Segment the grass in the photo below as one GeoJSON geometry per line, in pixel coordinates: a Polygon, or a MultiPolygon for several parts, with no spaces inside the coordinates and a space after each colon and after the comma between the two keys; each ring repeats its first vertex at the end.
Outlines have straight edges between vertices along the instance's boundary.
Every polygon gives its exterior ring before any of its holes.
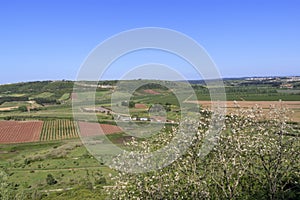
{"type": "Polygon", "coordinates": [[[281,89],[277,90],[278,93],[282,93],[295,94],[300,94],[300,90],[298,89],[299,90],[295,89],[281,89]]]}
{"type": "Polygon", "coordinates": [[[37,98],[49,98],[55,95],[53,94],[55,93],[48,92],[45,92],[31,96],[32,99],[37,98]]]}
{"type": "Polygon", "coordinates": [[[8,94],[4,94],[6,95],[1,94],[0,97],[3,96],[16,97],[22,97],[26,95],[27,94],[21,93],[10,93],[8,94]]]}
{"type": "Polygon", "coordinates": [[[89,100],[93,100],[94,96],[97,99],[102,99],[108,97],[110,97],[110,93],[112,92],[109,91],[98,91],[94,92],[79,92],[78,95],[78,99],[89,100]]]}
{"type": "Polygon", "coordinates": [[[179,106],[179,103],[176,97],[173,93],[165,93],[167,94],[153,95],[149,94],[143,95],[134,96],[130,99],[136,102],[147,104],[159,104],[166,105],[164,104],[169,103],[173,105],[179,106]]]}
{"type": "Polygon", "coordinates": [[[0,105],[0,108],[13,107],[17,107],[22,106],[24,106],[22,105],[27,106],[31,104],[25,101],[13,101],[11,102],[4,102],[4,103],[0,105]]]}
{"type": "MultiPolygon", "coordinates": [[[[243,100],[248,101],[277,101],[281,99],[281,100],[286,101],[299,101],[300,99],[300,94],[288,93],[258,93],[254,94],[242,93],[226,93],[226,97],[227,101],[233,101],[235,100],[239,101],[243,100]]],[[[210,98],[209,94],[201,93],[203,92],[196,91],[197,99],[199,100],[208,101],[211,99],[210,98]]],[[[188,99],[191,100],[197,100],[195,99],[188,99]]]]}
{"type": "MultiPolygon", "coordinates": [[[[0,145],[0,167],[6,171],[9,176],[9,182],[19,185],[33,191],[37,188],[39,191],[52,189],[67,188],[71,188],[76,187],[88,179],[93,184],[95,180],[93,174],[97,172],[101,172],[107,180],[107,185],[111,184],[111,179],[109,174],[116,175],[116,172],[106,166],[102,165],[92,156],[88,152],[78,139],[56,142],[46,142],[8,145],[0,145]],[[54,185],[48,185],[46,182],[46,176],[51,173],[58,183],[54,185]],[[63,157],[59,156],[63,153],[63,157]]],[[[118,142],[123,136],[122,134],[118,134],[114,135],[110,135],[111,139],[118,142]]]]}
{"type": "Polygon", "coordinates": [[[66,93],[62,95],[59,99],[59,101],[65,101],[69,99],[70,97],[70,93],[66,93]]]}

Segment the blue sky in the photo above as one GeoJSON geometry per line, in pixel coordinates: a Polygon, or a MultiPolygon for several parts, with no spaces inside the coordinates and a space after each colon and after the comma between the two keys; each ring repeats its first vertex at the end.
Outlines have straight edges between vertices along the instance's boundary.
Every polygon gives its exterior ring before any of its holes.
{"type": "MultiPolygon", "coordinates": [[[[285,75],[300,75],[300,1],[296,0],[209,0],[109,0],[23,0],[0,0],[0,64],[1,68],[0,83],[7,83],[36,80],[61,79],[75,79],[80,66],[93,48],[106,39],[120,32],[135,28],[148,27],[162,27],[176,30],[190,36],[205,48],[218,67],[222,77],[262,76],[285,75]]],[[[114,78],[113,74],[119,72],[122,65],[116,67],[107,77],[114,78]]],[[[191,74],[187,74],[188,78],[196,78],[191,74]]],[[[184,68],[179,62],[178,70],[184,68]]]]}

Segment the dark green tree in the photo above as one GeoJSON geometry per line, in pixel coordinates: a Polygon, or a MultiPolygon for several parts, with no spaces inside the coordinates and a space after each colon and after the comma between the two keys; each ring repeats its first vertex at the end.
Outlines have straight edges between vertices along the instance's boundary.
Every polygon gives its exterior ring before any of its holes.
{"type": "Polygon", "coordinates": [[[48,174],[46,180],[47,184],[50,185],[55,185],[57,182],[53,176],[52,174],[48,174]]]}
{"type": "Polygon", "coordinates": [[[19,111],[23,112],[27,112],[27,108],[24,104],[23,106],[19,106],[18,109],[19,111]]]}

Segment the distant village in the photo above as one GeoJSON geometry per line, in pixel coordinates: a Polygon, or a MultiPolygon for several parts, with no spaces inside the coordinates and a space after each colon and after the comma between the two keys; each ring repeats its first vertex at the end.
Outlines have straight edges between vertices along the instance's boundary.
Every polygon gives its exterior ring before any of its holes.
{"type": "Polygon", "coordinates": [[[114,119],[120,121],[138,121],[149,122],[168,123],[175,123],[175,121],[171,120],[169,120],[165,117],[161,116],[143,117],[134,116],[124,115],[126,114],[115,113],[111,110],[107,108],[99,106],[100,107],[88,108],[81,108],[82,111],[87,112],[104,113],[102,114],[110,115],[114,116],[114,119]]]}
{"type": "Polygon", "coordinates": [[[296,82],[300,82],[300,76],[291,76],[289,77],[253,77],[245,78],[246,81],[255,81],[271,83],[280,83],[279,88],[286,89],[293,89],[294,87],[293,83],[296,82]]]}

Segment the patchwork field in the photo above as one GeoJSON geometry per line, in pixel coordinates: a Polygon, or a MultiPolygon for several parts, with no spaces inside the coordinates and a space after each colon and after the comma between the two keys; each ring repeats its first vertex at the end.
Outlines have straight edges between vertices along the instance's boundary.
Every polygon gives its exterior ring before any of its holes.
{"type": "MultiPolygon", "coordinates": [[[[112,150],[105,147],[106,143],[104,135],[113,143],[126,150],[130,148],[123,143],[131,140],[132,136],[122,130],[120,123],[127,123],[126,119],[130,116],[135,124],[140,125],[142,133],[144,129],[153,134],[155,130],[146,122],[139,119],[148,118],[157,123],[168,122],[163,130],[166,135],[176,127],[181,111],[188,111],[195,112],[191,104],[200,104],[202,108],[211,108],[210,94],[205,84],[201,82],[191,83],[196,95],[192,95],[183,89],[185,84],[172,82],[166,83],[169,88],[160,85],[159,81],[155,84],[146,84],[148,81],[134,80],[133,85],[143,85],[134,92],[128,101],[126,91],[131,88],[131,81],[125,81],[125,87],[115,87],[116,82],[112,81],[104,82],[94,91],[95,87],[89,87],[95,83],[81,82],[84,87],[78,91],[73,91],[73,81],[52,81],[24,83],[0,86],[0,167],[7,177],[7,181],[12,188],[13,193],[20,193],[24,191],[28,193],[28,197],[23,199],[74,199],[109,199],[106,189],[112,187],[115,183],[118,172],[104,165],[105,154],[110,154],[112,150]],[[129,113],[118,121],[119,127],[111,124],[116,124],[115,114],[99,110],[95,113],[96,119],[88,118],[92,113],[83,108],[100,108],[111,109],[113,105],[123,110],[128,109],[129,113]],[[103,157],[93,157],[82,143],[79,136],[95,139],[89,141],[92,147],[99,149],[95,144],[101,144],[103,157]],[[80,114],[85,121],[74,122],[74,114],[80,114]],[[72,102],[79,103],[81,109],[73,111],[72,102]],[[119,101],[112,105],[111,100],[116,95],[119,101]],[[171,89],[179,84],[179,92],[171,89]],[[181,104],[187,107],[182,108],[181,104]],[[149,114],[149,110],[154,112],[149,114]]],[[[279,87],[285,79],[279,80],[277,86],[272,82],[250,84],[247,80],[235,80],[226,80],[226,110],[237,112],[236,103],[242,108],[250,108],[258,105],[266,114],[271,104],[277,107],[283,106],[291,110],[292,121],[300,122],[300,83],[293,83],[295,89],[283,89],[279,87]],[[282,98],[282,102],[277,101],[282,98]]],[[[218,175],[222,175],[224,165],[212,157],[212,161],[208,160],[199,163],[213,164],[207,167],[216,169],[214,177],[224,179],[218,175]]],[[[223,155],[230,168],[232,158],[242,152],[235,152],[235,146],[229,146],[233,150],[232,154],[215,154],[216,159],[223,155]]],[[[143,141],[150,141],[148,146],[156,150],[158,143],[165,141],[154,139],[152,144],[150,138],[140,140],[143,147],[147,147],[143,141]]],[[[185,161],[188,172],[178,180],[185,180],[188,173],[194,171],[189,169],[191,160],[187,159],[185,161]]],[[[165,184],[167,190],[173,187],[168,184],[174,177],[171,172],[170,179],[165,179],[167,183],[154,188],[159,188],[165,184]]],[[[159,183],[164,179],[165,172],[156,179],[150,178],[159,183]]],[[[181,183],[177,181],[178,188],[191,188],[191,181],[187,187],[181,187],[181,183]]],[[[291,123],[298,131],[300,123],[291,123]]],[[[256,183],[251,179],[251,184],[259,187],[261,183],[256,183]]],[[[254,161],[257,167],[263,166],[260,162],[254,161]]],[[[261,170],[254,169],[253,171],[264,174],[261,170]]],[[[141,178],[142,184],[149,179],[141,178]]],[[[222,143],[226,145],[234,145],[234,143],[222,143]]],[[[248,181],[246,176],[241,182],[248,181]]],[[[199,172],[206,174],[209,170],[199,172]]],[[[205,167],[200,164],[199,170],[205,167]]],[[[200,191],[208,184],[204,184],[200,191]]],[[[131,186],[136,186],[137,181],[131,186]]],[[[286,148],[290,151],[294,148],[286,148]]],[[[122,181],[116,184],[126,183],[122,181]]],[[[236,170],[235,166],[231,169],[236,170]]],[[[193,173],[190,177],[194,177],[193,173]]]]}
{"type": "Polygon", "coordinates": [[[82,135],[83,136],[94,136],[108,134],[121,133],[122,129],[117,126],[106,124],[102,124],[87,122],[75,122],[71,120],[50,120],[45,122],[41,121],[0,121],[0,144],[21,143],[33,142],[46,141],[56,141],[70,139],[78,138],[79,136],[78,130],[77,125],[82,135]]]}

